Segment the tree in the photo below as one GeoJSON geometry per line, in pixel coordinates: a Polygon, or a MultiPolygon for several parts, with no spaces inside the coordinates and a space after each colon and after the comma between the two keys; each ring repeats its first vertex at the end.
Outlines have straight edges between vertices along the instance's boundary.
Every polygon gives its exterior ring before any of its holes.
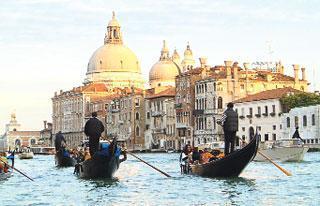
{"type": "Polygon", "coordinates": [[[296,94],[285,96],[281,98],[280,97],[280,101],[283,106],[283,111],[286,112],[287,112],[291,109],[297,107],[303,107],[307,106],[320,104],[320,96],[316,94],[312,93],[296,93],[296,94]]]}

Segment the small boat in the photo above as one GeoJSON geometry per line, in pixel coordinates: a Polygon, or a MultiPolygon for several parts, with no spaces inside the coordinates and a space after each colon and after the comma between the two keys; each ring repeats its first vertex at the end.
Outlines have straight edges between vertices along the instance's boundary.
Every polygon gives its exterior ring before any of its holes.
{"type": "Polygon", "coordinates": [[[6,168],[6,172],[2,169],[1,168],[0,175],[0,181],[5,180],[12,176],[13,171],[12,167],[14,167],[14,151],[12,154],[5,158],[1,157],[0,156],[1,160],[2,160],[1,162],[0,160],[1,167],[3,167],[4,163],[2,161],[4,161],[6,162],[9,158],[11,161],[11,167],[9,167],[6,168]]]}
{"type": "Polygon", "coordinates": [[[22,148],[22,153],[19,154],[19,159],[33,159],[34,153],[29,149],[31,148],[24,148],[23,150],[22,148]]]}
{"type": "Polygon", "coordinates": [[[256,134],[255,136],[246,146],[239,150],[234,151],[234,152],[220,159],[214,160],[207,163],[201,164],[191,164],[189,170],[190,171],[184,171],[190,174],[197,175],[205,177],[212,177],[210,178],[219,177],[238,177],[243,170],[254,158],[257,152],[259,144],[259,136],[256,134]]]}
{"type": "Polygon", "coordinates": [[[77,162],[75,158],[71,156],[71,155],[65,148],[61,148],[60,150],[56,152],[55,157],[55,162],[56,166],[61,167],[71,167],[75,166],[77,162]]]}
{"type": "Polygon", "coordinates": [[[123,159],[119,159],[121,153],[121,149],[117,147],[117,142],[115,138],[110,144],[106,142],[100,142],[100,146],[101,150],[95,153],[92,158],[89,159],[77,164],[75,167],[75,173],[81,178],[87,178],[91,179],[98,178],[112,178],[114,174],[118,169],[121,162],[126,160],[126,156],[125,154],[123,159]]]}
{"type": "MultiPolygon", "coordinates": [[[[274,142],[269,142],[264,144],[259,150],[260,151],[264,154],[269,157],[273,160],[279,161],[298,162],[302,161],[306,152],[310,149],[306,146],[298,139],[289,139],[287,140],[281,140],[274,142]]],[[[264,157],[259,154],[257,154],[254,160],[255,161],[267,161],[264,157]]]]}

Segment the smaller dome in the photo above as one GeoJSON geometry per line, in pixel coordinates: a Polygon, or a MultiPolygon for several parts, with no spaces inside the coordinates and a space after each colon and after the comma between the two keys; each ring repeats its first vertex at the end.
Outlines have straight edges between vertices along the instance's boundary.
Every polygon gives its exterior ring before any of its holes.
{"type": "Polygon", "coordinates": [[[115,17],[115,12],[113,11],[112,15],[112,19],[109,21],[108,26],[109,27],[120,27],[120,25],[116,18],[115,17]]]}
{"type": "Polygon", "coordinates": [[[149,76],[150,83],[157,86],[160,83],[167,83],[172,82],[170,83],[175,83],[175,78],[178,74],[179,76],[179,69],[178,67],[173,61],[169,60],[161,60],[163,61],[159,61],[153,65],[150,71],[149,76]]]}

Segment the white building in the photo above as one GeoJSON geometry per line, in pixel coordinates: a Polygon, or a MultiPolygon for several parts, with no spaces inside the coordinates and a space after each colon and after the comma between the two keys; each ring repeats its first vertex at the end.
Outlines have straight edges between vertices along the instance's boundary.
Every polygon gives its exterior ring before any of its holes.
{"type": "Polygon", "coordinates": [[[282,88],[264,91],[253,95],[249,95],[234,102],[235,104],[235,108],[238,113],[239,117],[239,130],[236,135],[244,140],[249,142],[250,136],[254,135],[257,129],[261,137],[261,141],[273,141],[285,138],[288,138],[288,135],[284,135],[284,131],[285,127],[283,119],[283,113],[282,106],[280,100],[281,97],[299,92],[299,91],[294,89],[290,87],[285,87],[287,88],[282,88]]]}
{"type": "Polygon", "coordinates": [[[304,139],[306,143],[311,145],[320,144],[320,135],[319,137],[320,131],[320,105],[313,105],[315,106],[299,107],[291,109],[288,113],[283,114],[283,116],[281,116],[281,119],[283,127],[283,137],[286,138],[291,138],[294,132],[296,127],[299,127],[299,133],[302,139],[304,139]]]}

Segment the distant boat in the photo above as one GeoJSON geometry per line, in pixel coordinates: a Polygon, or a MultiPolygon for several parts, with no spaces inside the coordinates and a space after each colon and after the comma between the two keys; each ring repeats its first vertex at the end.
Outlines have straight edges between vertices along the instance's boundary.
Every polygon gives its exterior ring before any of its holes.
{"type": "Polygon", "coordinates": [[[174,153],[176,150],[172,148],[170,148],[165,151],[168,153],[174,153]]]}
{"type": "MultiPolygon", "coordinates": [[[[267,143],[258,150],[262,152],[262,153],[274,160],[278,161],[299,162],[303,160],[305,154],[309,149],[309,147],[305,146],[300,140],[296,139],[287,139],[285,140],[280,140],[275,142],[267,143]]],[[[255,161],[267,161],[266,159],[259,154],[257,154],[254,160],[255,161]]]]}
{"type": "Polygon", "coordinates": [[[55,162],[56,166],[61,167],[72,167],[76,165],[76,159],[72,157],[70,153],[64,148],[61,148],[60,150],[56,152],[55,157],[55,162]]]}
{"type": "Polygon", "coordinates": [[[23,148],[21,153],[19,155],[19,159],[33,159],[34,153],[29,149],[31,148],[23,148]]]}
{"type": "Polygon", "coordinates": [[[110,144],[106,142],[100,142],[100,146],[101,150],[97,152],[89,159],[77,164],[75,168],[76,174],[81,178],[112,178],[114,174],[118,169],[121,162],[125,160],[126,160],[126,155],[123,160],[120,160],[119,158],[121,151],[121,149],[117,147],[117,142],[115,138],[110,144]]]}
{"type": "Polygon", "coordinates": [[[214,160],[207,163],[201,164],[190,164],[190,170],[185,172],[189,173],[187,174],[192,174],[201,176],[214,178],[215,177],[235,177],[239,176],[245,167],[253,160],[256,155],[258,148],[260,139],[257,134],[251,141],[251,142],[241,149],[237,150],[230,154],[220,159],[214,160]]]}

